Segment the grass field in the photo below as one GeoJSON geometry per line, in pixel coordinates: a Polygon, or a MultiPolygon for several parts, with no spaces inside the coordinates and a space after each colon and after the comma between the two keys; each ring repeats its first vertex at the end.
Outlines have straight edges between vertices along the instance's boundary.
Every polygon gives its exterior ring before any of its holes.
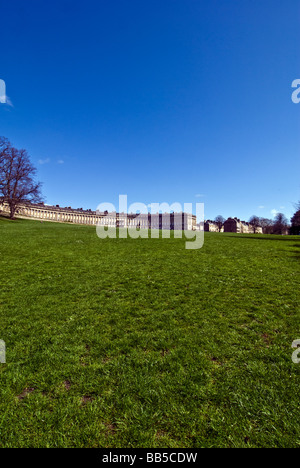
{"type": "Polygon", "coordinates": [[[300,366],[292,362],[292,341],[300,337],[300,309],[299,292],[300,238],[290,237],[207,233],[201,250],[184,250],[184,239],[98,239],[95,228],[22,220],[10,221],[0,217],[0,338],[6,342],[6,364],[0,364],[0,446],[5,447],[254,447],[300,447],[300,366]]]}

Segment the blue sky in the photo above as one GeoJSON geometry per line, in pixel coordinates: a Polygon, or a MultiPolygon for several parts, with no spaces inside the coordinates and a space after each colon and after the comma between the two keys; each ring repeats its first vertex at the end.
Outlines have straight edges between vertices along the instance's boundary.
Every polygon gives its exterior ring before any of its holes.
{"type": "Polygon", "coordinates": [[[294,205],[300,198],[300,105],[292,102],[292,81],[300,78],[300,0],[157,0],[65,1],[10,0],[1,4],[1,48],[0,79],[5,81],[10,104],[0,104],[0,134],[10,139],[14,146],[27,149],[42,181],[46,203],[95,209],[100,202],[112,202],[118,207],[118,194],[128,194],[128,203],[139,202],[147,204],[154,202],[205,203],[205,218],[236,216],[246,220],[252,215],[271,217],[271,210],[283,211],[289,218],[294,211],[294,205]]]}

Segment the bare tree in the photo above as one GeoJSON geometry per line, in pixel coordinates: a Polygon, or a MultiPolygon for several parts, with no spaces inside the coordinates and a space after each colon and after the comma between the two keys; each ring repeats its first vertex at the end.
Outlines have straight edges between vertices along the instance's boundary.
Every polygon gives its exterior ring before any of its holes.
{"type": "Polygon", "coordinates": [[[287,230],[288,225],[288,221],[284,214],[282,213],[277,213],[274,223],[273,232],[275,234],[285,234],[287,230]]]}
{"type": "Polygon", "coordinates": [[[225,220],[226,219],[222,217],[224,216],[218,215],[215,219],[215,222],[217,225],[220,233],[221,231],[221,230],[224,224],[225,220]]]}
{"type": "Polygon", "coordinates": [[[299,202],[296,209],[298,209],[297,210],[291,219],[291,223],[290,234],[297,235],[299,235],[300,233],[300,202],[299,202]]]}
{"type": "Polygon", "coordinates": [[[2,161],[5,154],[7,150],[7,148],[11,146],[10,143],[7,138],[3,137],[0,137],[0,161],[2,161]]]}
{"type": "Polygon", "coordinates": [[[273,228],[274,223],[272,219],[264,218],[259,218],[260,224],[261,228],[262,227],[264,235],[265,234],[272,234],[273,228]]]}
{"type": "Polygon", "coordinates": [[[6,139],[1,139],[2,146],[0,146],[1,161],[0,172],[0,194],[3,201],[9,204],[10,212],[10,218],[14,219],[15,214],[19,205],[25,202],[39,202],[42,200],[41,195],[41,183],[33,181],[36,174],[36,169],[31,163],[28,155],[25,149],[18,150],[12,147],[6,139]]]}
{"type": "Polygon", "coordinates": [[[257,228],[261,226],[260,223],[260,218],[254,215],[249,219],[249,223],[253,228],[254,235],[256,233],[258,229],[257,228]]]}
{"type": "Polygon", "coordinates": [[[7,138],[1,137],[0,138],[0,190],[4,183],[4,164],[10,148],[11,148],[11,145],[7,138]]]}

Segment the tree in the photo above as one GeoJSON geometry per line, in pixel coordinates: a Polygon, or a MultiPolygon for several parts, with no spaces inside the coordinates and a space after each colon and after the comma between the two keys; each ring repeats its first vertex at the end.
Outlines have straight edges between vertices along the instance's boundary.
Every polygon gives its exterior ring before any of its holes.
{"type": "Polygon", "coordinates": [[[291,223],[290,234],[295,235],[299,235],[300,233],[300,203],[299,201],[297,208],[297,210],[291,219],[291,223]]]}
{"type": "Polygon", "coordinates": [[[259,218],[260,224],[261,228],[262,227],[264,235],[265,234],[272,234],[273,228],[274,223],[272,219],[264,218],[259,218]]]}
{"type": "Polygon", "coordinates": [[[260,223],[260,218],[254,215],[249,219],[249,223],[253,228],[254,235],[257,231],[259,229],[257,228],[261,226],[260,223]]]}
{"type": "Polygon", "coordinates": [[[2,192],[5,184],[4,167],[5,162],[9,151],[11,146],[9,140],[3,137],[0,137],[0,201],[3,201],[2,192]]]}
{"type": "Polygon", "coordinates": [[[275,234],[285,234],[288,226],[288,221],[284,214],[282,213],[277,213],[277,214],[274,221],[273,232],[275,234]]]}
{"type": "Polygon", "coordinates": [[[219,231],[220,233],[221,231],[221,230],[225,221],[225,217],[224,219],[223,216],[219,215],[215,218],[215,223],[217,224],[219,231]]]}
{"type": "Polygon", "coordinates": [[[4,138],[0,138],[0,194],[2,201],[8,203],[10,210],[10,218],[14,219],[15,214],[19,205],[25,202],[32,202],[37,203],[42,201],[41,194],[41,183],[33,181],[36,174],[36,169],[31,163],[27,152],[23,149],[19,150],[11,146],[9,142],[4,138]]]}
{"type": "Polygon", "coordinates": [[[8,152],[11,146],[9,141],[5,138],[4,137],[0,137],[0,190],[3,185],[3,173],[4,163],[6,159],[8,152]]]}

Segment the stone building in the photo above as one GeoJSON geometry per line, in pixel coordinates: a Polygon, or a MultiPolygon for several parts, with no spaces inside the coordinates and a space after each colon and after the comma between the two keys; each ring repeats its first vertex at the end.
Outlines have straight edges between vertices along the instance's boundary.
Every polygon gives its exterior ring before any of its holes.
{"type": "Polygon", "coordinates": [[[148,213],[144,214],[122,213],[106,213],[108,212],[100,213],[99,211],[100,219],[99,224],[102,225],[116,226],[122,228],[158,229],[163,230],[196,230],[196,216],[188,213],[160,213],[152,214],[148,213]]]}
{"type": "MultiPolygon", "coordinates": [[[[151,229],[190,230],[195,230],[196,226],[196,216],[188,213],[166,213],[146,214],[106,212],[101,212],[89,210],[75,209],[68,207],[63,208],[58,205],[54,206],[46,205],[42,203],[38,204],[24,203],[17,208],[16,216],[19,217],[67,223],[94,225],[100,225],[112,227],[151,229]]],[[[0,212],[9,213],[9,205],[0,201],[0,212]]]]}
{"type": "MultiPolygon", "coordinates": [[[[241,221],[241,220],[235,217],[236,218],[228,218],[224,223],[224,232],[241,233],[254,233],[254,227],[249,223],[245,221],[241,221]]],[[[256,233],[263,233],[262,228],[263,227],[256,227],[256,233]]]]}
{"type": "Polygon", "coordinates": [[[211,220],[208,220],[204,222],[204,231],[208,232],[224,232],[224,227],[222,227],[220,231],[219,231],[219,227],[217,223],[216,222],[211,220]]]}

